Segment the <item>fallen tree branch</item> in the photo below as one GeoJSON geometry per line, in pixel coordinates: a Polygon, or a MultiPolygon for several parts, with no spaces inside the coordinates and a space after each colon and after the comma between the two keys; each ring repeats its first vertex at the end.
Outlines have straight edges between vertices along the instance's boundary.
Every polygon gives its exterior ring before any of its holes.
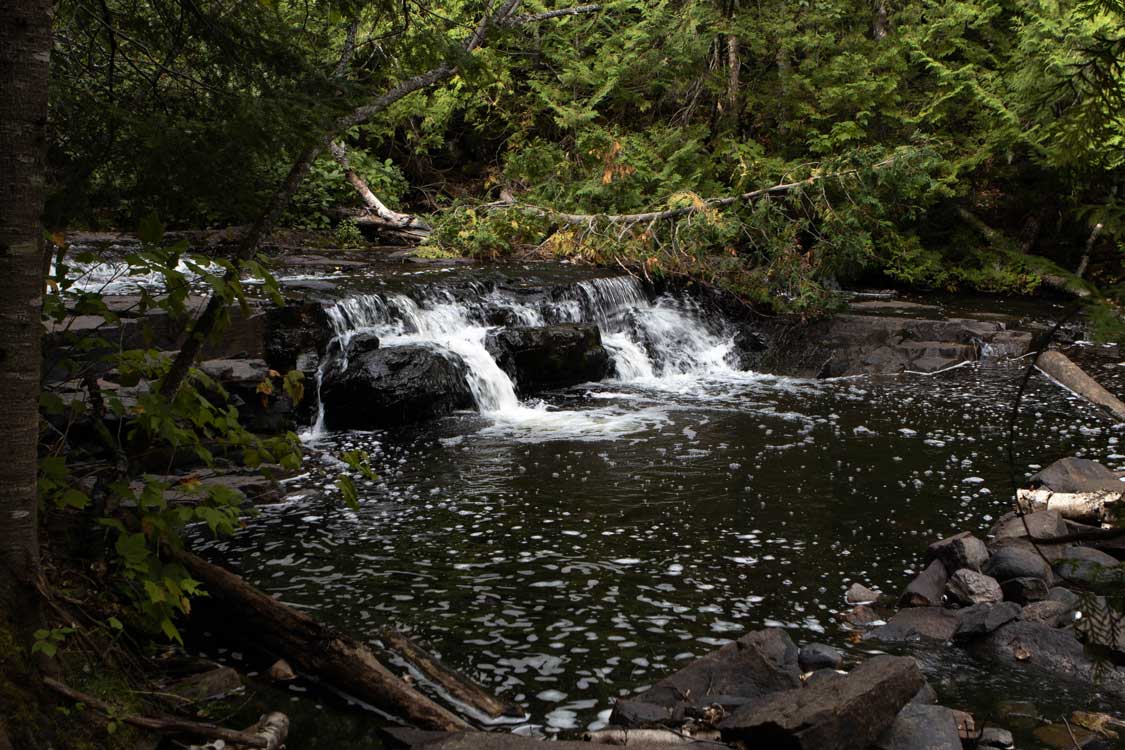
{"type": "Polygon", "coordinates": [[[413,688],[383,665],[367,646],[260,591],[235,574],[187,552],[177,552],[173,555],[207,590],[209,597],[195,608],[196,612],[215,603],[223,608],[225,625],[243,632],[256,643],[283,655],[297,670],[313,676],[330,686],[387,713],[401,717],[418,728],[445,731],[457,731],[470,728],[466,722],[413,688]]]}
{"type": "MultiPolygon", "coordinates": [[[[627,214],[582,214],[568,213],[512,200],[486,204],[486,208],[510,208],[527,213],[544,217],[556,222],[569,225],[588,225],[600,222],[615,224],[621,223],[630,224],[668,220],[703,212],[710,209],[750,202],[773,195],[786,193],[796,188],[814,184],[828,179],[855,176],[861,173],[861,169],[852,169],[821,175],[814,175],[803,180],[778,184],[732,196],[708,199],[689,205],[667,210],[627,214]]],[[[896,160],[892,157],[873,165],[868,169],[875,170],[887,167],[896,160]]]]}
{"type": "Polygon", "coordinates": [[[413,215],[395,212],[385,205],[374,193],[363,179],[351,167],[345,147],[334,141],[329,145],[332,156],[344,170],[346,178],[359,194],[368,208],[382,222],[376,225],[385,227],[416,239],[421,239],[430,235],[430,227],[413,215]]]}
{"type": "Polygon", "coordinates": [[[515,26],[526,25],[556,18],[598,12],[604,8],[599,4],[590,4],[553,10],[534,14],[527,14],[513,17],[504,22],[504,26],[515,26]]]}
{"type": "Polygon", "coordinates": [[[422,675],[433,682],[455,700],[492,719],[497,719],[505,716],[522,717],[525,712],[517,705],[508,701],[504,701],[489,693],[463,675],[444,664],[439,658],[427,651],[404,634],[394,629],[388,628],[383,633],[381,637],[386,647],[399,655],[408,662],[416,667],[422,675]]]}
{"type": "MultiPolygon", "coordinates": [[[[170,717],[149,717],[137,715],[120,716],[118,711],[109,704],[95,697],[72,688],[50,677],[44,677],[44,684],[56,692],[75,701],[91,706],[107,716],[140,728],[167,734],[184,734],[211,739],[219,739],[239,745],[267,750],[277,750],[285,739],[283,734],[280,742],[271,745],[271,738],[277,736],[276,728],[282,724],[278,719],[269,725],[274,728],[268,737],[261,733],[252,733],[228,729],[215,725],[170,717]]],[[[287,732],[288,719],[285,719],[284,725],[287,732]]]]}

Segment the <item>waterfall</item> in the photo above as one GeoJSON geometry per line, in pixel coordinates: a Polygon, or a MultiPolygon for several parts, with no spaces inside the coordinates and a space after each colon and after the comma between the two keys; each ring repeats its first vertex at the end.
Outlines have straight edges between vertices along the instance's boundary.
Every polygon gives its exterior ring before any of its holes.
{"type": "MultiPolygon", "coordinates": [[[[652,385],[687,376],[728,374],[734,371],[727,361],[733,347],[733,334],[722,321],[709,320],[697,303],[667,295],[651,300],[638,280],[628,276],[587,280],[547,294],[531,295],[477,285],[460,288],[434,288],[415,290],[413,297],[402,294],[362,294],[340,301],[326,310],[335,335],[317,375],[317,388],[330,361],[346,368],[348,344],[359,334],[375,334],[383,347],[410,344],[438,346],[461,358],[467,369],[466,379],[479,411],[499,419],[523,422],[543,416],[547,407],[540,403],[521,404],[512,381],[485,346],[486,335],[502,321],[505,325],[536,326],[554,323],[590,323],[598,325],[605,348],[613,360],[617,381],[652,385]]],[[[323,407],[311,436],[322,434],[323,407]]]]}

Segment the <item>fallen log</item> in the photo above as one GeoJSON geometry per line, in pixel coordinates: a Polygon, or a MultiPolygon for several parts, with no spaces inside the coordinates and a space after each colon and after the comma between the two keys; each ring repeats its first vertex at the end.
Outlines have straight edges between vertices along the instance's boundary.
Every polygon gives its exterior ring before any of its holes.
{"type": "Polygon", "coordinates": [[[1071,391],[1106,411],[1119,422],[1125,422],[1125,403],[1104,388],[1062,353],[1055,350],[1041,352],[1036,362],[1036,367],[1051,379],[1071,391]]]}
{"type": "Polygon", "coordinates": [[[1047,489],[1021,489],[1017,491],[1017,501],[1023,513],[1031,513],[1047,510],[1055,511],[1065,519],[1085,523],[1100,523],[1109,519],[1112,514],[1112,506],[1121,500],[1123,493],[1106,490],[1073,493],[1053,492],[1047,489]]]}
{"type": "Polygon", "coordinates": [[[70,687],[50,677],[46,677],[43,682],[47,687],[68,698],[94,708],[104,714],[136,727],[166,734],[181,734],[210,739],[217,739],[247,747],[268,750],[278,750],[284,742],[288,727],[288,719],[282,714],[267,714],[269,732],[255,731],[248,732],[229,729],[215,725],[166,716],[156,717],[133,715],[121,716],[118,710],[100,699],[70,687]]]}
{"type": "MultiPolygon", "coordinates": [[[[256,735],[266,741],[266,750],[284,750],[285,744],[289,730],[289,720],[287,715],[277,712],[264,715],[254,726],[246,730],[247,734],[256,735]]],[[[190,746],[189,750],[245,750],[246,745],[228,745],[220,739],[201,746],[190,746]]]]}
{"type": "Polygon", "coordinates": [[[297,671],[312,675],[329,686],[369,704],[377,709],[400,717],[419,728],[452,731],[470,728],[466,722],[413,688],[386,668],[367,646],[258,590],[236,575],[187,552],[176,552],[175,556],[194,578],[202,582],[211,600],[224,606],[230,613],[229,621],[252,636],[255,642],[284,655],[297,671]]]}
{"type": "Polygon", "coordinates": [[[522,717],[526,713],[517,704],[497,698],[463,675],[445,664],[437,657],[399,631],[388,628],[382,634],[382,639],[386,647],[417,668],[424,677],[434,683],[454,700],[491,719],[498,719],[502,717],[522,717]]]}

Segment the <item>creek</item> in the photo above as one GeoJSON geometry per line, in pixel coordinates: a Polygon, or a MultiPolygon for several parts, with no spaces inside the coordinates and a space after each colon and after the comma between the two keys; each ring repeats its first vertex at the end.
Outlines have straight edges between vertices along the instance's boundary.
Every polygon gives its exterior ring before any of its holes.
{"type": "MultiPolygon", "coordinates": [[[[360,333],[376,334],[382,347],[421,342],[442,348],[465,361],[477,409],[391,431],[306,431],[306,472],[287,482],[287,502],[267,508],[233,539],[198,539],[194,547],[231,566],[257,586],[362,638],[375,639],[382,624],[396,624],[436,648],[446,661],[528,710],[517,731],[565,734],[602,725],[615,698],[641,691],[660,677],[752,628],[784,626],[798,643],[817,641],[868,653],[835,618],[852,581],[897,593],[920,568],[927,543],[960,530],[982,534],[1009,507],[1013,482],[1065,455],[1085,456],[1125,470],[1121,435],[1084,403],[1041,377],[1031,377],[1014,434],[1007,429],[1011,405],[1025,369],[1020,364],[987,360],[936,375],[802,379],[739,370],[733,355],[735,326],[686,295],[652,297],[631,277],[582,279],[535,292],[458,281],[447,273],[437,282],[364,292],[341,285],[328,311],[339,345],[360,333]],[[597,323],[616,370],[610,380],[523,397],[484,345],[487,332],[497,325],[541,325],[568,321],[597,323]],[[352,511],[341,502],[334,478],[345,468],[335,456],[350,450],[366,450],[379,479],[359,480],[360,508],[352,511]],[[1008,439],[1014,441],[1015,465],[1008,463],[1008,439]]],[[[944,701],[988,720],[1001,700],[1031,700],[1045,713],[1100,706],[1096,691],[1050,684],[972,661],[952,648],[917,652],[944,701]]],[[[1084,365],[1112,391],[1125,388],[1125,368],[1088,345],[1084,365]]],[[[1049,320],[1050,309],[1020,310],[1001,303],[1001,310],[1026,319],[1049,320]]]]}

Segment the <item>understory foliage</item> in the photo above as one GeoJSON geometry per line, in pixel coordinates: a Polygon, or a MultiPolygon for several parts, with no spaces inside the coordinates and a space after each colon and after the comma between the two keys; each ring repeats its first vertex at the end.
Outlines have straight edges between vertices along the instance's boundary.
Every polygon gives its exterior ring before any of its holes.
{"type": "MultiPolygon", "coordinates": [[[[88,538],[81,551],[110,565],[110,578],[131,606],[139,627],[162,631],[169,639],[180,641],[175,619],[190,612],[192,598],[202,594],[200,586],[173,557],[183,546],[182,532],[188,524],[204,522],[214,535],[234,533],[247,513],[243,494],[225,484],[201,482],[200,475],[210,468],[240,466],[270,473],[300,468],[300,443],[293,433],[265,438],[246,430],[222,385],[197,368],[170,400],[158,391],[172,359],[165,352],[122,345],[123,311],[108,308],[99,289],[84,289],[82,274],[70,271],[97,260],[91,253],[70,257],[59,235],[42,315],[55,340],[45,360],[50,375],[64,384],[43,392],[40,401],[45,425],[38,486],[43,508],[82,518],[88,538]],[[73,314],[102,320],[95,329],[70,332],[73,314]],[[194,465],[198,470],[173,477],[173,468],[194,465]]],[[[241,282],[222,278],[231,261],[190,255],[185,242],[164,246],[162,228],[154,218],[141,224],[142,247],[124,258],[121,276],[156,278],[165,291],[155,295],[143,287],[129,311],[129,316],[162,316],[173,325],[184,326],[191,315],[192,278],[231,305],[248,304],[241,282]]],[[[73,630],[66,628],[40,632],[35,648],[51,655],[73,630]]],[[[264,293],[279,300],[276,283],[258,259],[242,263],[242,268],[261,279],[264,293]]],[[[299,372],[278,377],[283,391],[296,403],[304,394],[299,372]]],[[[269,378],[257,388],[263,400],[278,397],[269,378]]],[[[122,622],[111,617],[110,625],[120,630],[122,622]]]]}
{"type": "MultiPolygon", "coordinates": [[[[60,0],[52,98],[52,161],[59,189],[51,215],[58,222],[130,223],[154,208],[176,225],[231,224],[250,222],[303,145],[319,136],[334,116],[445,60],[459,69],[448,83],[410,95],[343,136],[354,168],[391,209],[422,212],[437,229],[426,253],[496,257],[534,247],[656,273],[699,275],[782,311],[823,311],[838,284],[864,276],[942,290],[1035,291],[1043,285],[1095,288],[1112,306],[1121,302],[1122,168],[1125,164],[1125,27],[1118,0],[945,0],[782,2],[611,0],[595,11],[535,20],[535,14],[567,6],[531,0],[471,55],[459,48],[491,4],[472,0],[429,2],[267,1],[233,4],[60,0]],[[518,205],[595,215],[652,211],[695,202],[701,211],[648,224],[603,220],[561,224],[518,205]],[[712,211],[707,200],[839,172],[850,174],[712,211]],[[1082,282],[1074,276],[1089,245],[1093,261],[1082,282]]],[[[331,157],[320,157],[284,216],[289,225],[324,229],[336,222],[337,209],[363,207],[331,157]]]]}

